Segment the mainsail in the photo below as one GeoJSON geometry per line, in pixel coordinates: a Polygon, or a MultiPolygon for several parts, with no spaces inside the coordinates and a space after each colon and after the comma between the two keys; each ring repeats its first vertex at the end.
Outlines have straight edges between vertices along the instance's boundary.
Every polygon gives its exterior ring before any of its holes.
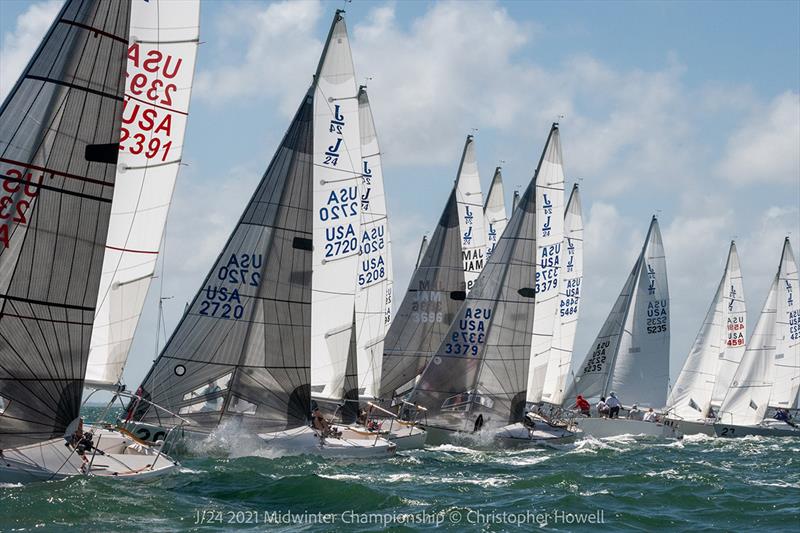
{"type": "Polygon", "coordinates": [[[361,234],[359,255],[358,288],[356,300],[357,368],[358,373],[359,395],[376,399],[379,394],[384,338],[392,317],[392,290],[393,284],[390,240],[379,144],[366,90],[363,86],[359,93],[359,121],[363,162],[361,190],[361,234]]]}
{"type": "Polygon", "coordinates": [[[79,412],[111,206],[119,148],[129,24],[130,2],[94,0],[67,0],[21,76],[0,108],[0,171],[2,186],[0,201],[0,396],[3,406],[0,416],[0,450],[61,437],[79,412]]]}
{"type": "Polygon", "coordinates": [[[619,296],[573,381],[565,398],[565,405],[571,405],[578,393],[588,398],[604,396],[615,390],[624,403],[659,408],[665,405],[669,368],[669,301],[664,250],[657,219],[653,216],[643,248],[619,296]]]}
{"type": "Polygon", "coordinates": [[[725,269],[706,317],[672,390],[667,404],[671,413],[681,418],[699,420],[707,417],[712,406],[719,407],[744,353],[746,342],[746,312],[741,270],[735,243],[731,242],[725,269]]]}
{"type": "Polygon", "coordinates": [[[567,380],[571,367],[573,348],[577,327],[580,306],[583,271],[583,230],[582,213],[578,185],[575,184],[568,200],[564,216],[564,239],[561,252],[561,263],[559,287],[560,299],[557,307],[553,331],[553,341],[541,395],[541,401],[554,405],[559,405],[563,402],[567,380]]]}
{"type": "Polygon", "coordinates": [[[754,425],[762,422],[770,405],[791,408],[796,400],[800,378],[800,308],[797,303],[798,272],[788,236],[784,242],[778,270],[771,285],[767,298],[738,368],[720,409],[719,418],[720,422],[741,425],[754,425]]]}
{"type": "Polygon", "coordinates": [[[427,425],[455,431],[471,431],[479,427],[495,428],[520,421],[523,415],[534,317],[537,237],[540,231],[535,203],[539,199],[536,186],[541,165],[524,194],[497,246],[471,292],[460,306],[444,339],[427,365],[410,397],[410,401],[427,408],[427,425]]]}
{"type": "Polygon", "coordinates": [[[561,266],[564,220],[564,173],[559,128],[555,122],[552,127],[536,173],[536,212],[537,238],[535,286],[536,313],[534,319],[531,346],[531,363],[529,369],[526,400],[530,403],[537,403],[541,401],[547,370],[551,357],[561,357],[552,350],[554,326],[560,299],[559,279],[561,275],[561,266]]]}
{"type": "Polygon", "coordinates": [[[504,191],[501,171],[501,167],[497,167],[486,199],[486,203],[484,209],[485,222],[487,227],[487,243],[486,260],[490,257],[494,249],[508,222],[504,198],[504,191]]]}
{"type": "Polygon", "coordinates": [[[409,391],[430,357],[438,348],[447,332],[456,312],[471,286],[466,277],[474,279],[483,267],[485,240],[479,182],[476,188],[477,173],[472,137],[468,135],[456,180],[436,228],[411,279],[408,289],[385,337],[380,392],[382,398],[387,399],[409,391]],[[463,246],[465,232],[470,234],[469,248],[463,246]],[[468,223],[466,215],[468,207],[472,216],[468,223]],[[468,262],[468,258],[479,258],[468,262]]]}
{"type": "Polygon", "coordinates": [[[152,0],[132,2],[130,20],[130,38],[121,141],[116,182],[86,376],[86,385],[108,387],[119,383],[155,268],[181,158],[199,36],[199,0],[182,1],[152,0]]]}
{"type": "MultiPolygon", "coordinates": [[[[313,268],[315,256],[330,253],[333,264],[344,254],[352,255],[349,278],[355,286],[354,243],[343,244],[352,220],[358,225],[358,191],[351,191],[352,170],[361,166],[343,139],[358,144],[357,124],[358,114],[354,88],[349,100],[328,102],[327,90],[350,55],[342,13],[337,12],[314,80],[279,147],[215,264],[140,388],[139,394],[193,422],[195,431],[209,432],[228,419],[258,431],[274,431],[302,425],[308,417],[310,397],[310,367],[312,343],[312,284],[318,273],[313,268]],[[326,228],[317,226],[323,212],[333,223],[333,240],[326,240],[326,228]],[[344,167],[337,189],[332,182],[338,176],[323,169],[344,167]],[[316,204],[321,196],[320,185],[331,190],[322,206],[316,204]],[[326,97],[318,88],[325,79],[326,97]],[[321,120],[325,128],[316,127],[321,120]]],[[[179,421],[134,400],[130,413],[134,418],[158,424],[174,424],[179,421]]],[[[346,312],[335,313],[345,324],[345,356],[350,349],[354,307],[352,298],[346,312]]]]}

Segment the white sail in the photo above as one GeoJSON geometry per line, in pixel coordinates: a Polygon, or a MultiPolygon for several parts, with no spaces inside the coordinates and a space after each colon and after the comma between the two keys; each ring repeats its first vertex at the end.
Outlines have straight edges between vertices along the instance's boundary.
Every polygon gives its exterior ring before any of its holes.
{"type": "Polygon", "coordinates": [[[484,207],[484,213],[487,230],[487,242],[486,261],[490,257],[506,226],[508,221],[504,198],[504,190],[501,172],[501,168],[497,166],[484,207]]]}
{"type": "Polygon", "coordinates": [[[744,352],[746,328],[745,319],[745,303],[741,272],[735,244],[731,242],[726,267],[712,303],[685,363],[673,387],[667,404],[671,413],[683,419],[702,420],[708,416],[710,407],[721,405],[722,398],[717,399],[715,395],[720,394],[724,396],[744,352]]]}
{"type": "Polygon", "coordinates": [[[565,210],[563,247],[561,251],[560,297],[553,328],[553,345],[547,368],[541,397],[542,401],[558,406],[563,402],[567,380],[571,366],[573,348],[577,327],[580,305],[583,270],[583,230],[582,213],[578,187],[576,183],[573,188],[565,210]]]}
{"type": "Polygon", "coordinates": [[[314,94],[313,248],[311,326],[311,391],[320,398],[343,399],[346,368],[353,327],[360,220],[360,188],[362,161],[359,128],[358,92],[346,25],[341,16],[331,29],[316,76],[317,81],[314,94]]]}
{"type": "Polygon", "coordinates": [[[668,378],[669,352],[669,301],[665,259],[662,241],[656,218],[653,217],[643,248],[611,311],[570,386],[562,405],[572,405],[578,393],[590,399],[605,396],[612,391],[616,391],[622,402],[627,405],[637,403],[642,406],[661,407],[665,405],[668,378]]]}
{"type": "Polygon", "coordinates": [[[535,286],[536,311],[533,324],[533,334],[531,342],[531,360],[528,376],[526,401],[530,403],[541,402],[547,368],[551,354],[555,316],[560,300],[559,282],[564,220],[564,173],[558,124],[553,124],[547,148],[539,162],[536,183],[536,215],[537,239],[535,286]]]}
{"type": "Polygon", "coordinates": [[[483,198],[477,164],[473,137],[468,135],[465,145],[457,178],[456,199],[458,209],[459,225],[462,237],[462,253],[464,273],[466,285],[465,292],[468,294],[484,266],[486,247],[486,232],[483,213],[483,198]]]}
{"type": "Polygon", "coordinates": [[[363,167],[361,195],[361,219],[358,282],[356,301],[357,368],[360,397],[378,398],[379,394],[384,338],[392,317],[392,264],[388,221],[379,144],[366,91],[363,87],[359,94],[359,121],[363,167]]]}
{"type": "Polygon", "coordinates": [[[800,366],[798,362],[800,347],[800,309],[797,302],[798,277],[796,264],[788,238],[785,238],[778,271],[772,282],[767,298],[730,387],[720,408],[719,418],[721,422],[739,425],[756,425],[763,421],[769,406],[792,407],[796,400],[800,378],[800,366]]]}
{"type": "Polygon", "coordinates": [[[669,299],[664,249],[657,222],[654,216],[643,254],[634,295],[619,346],[610,383],[607,392],[616,391],[625,405],[636,403],[642,406],[658,408],[665,406],[669,375],[669,299]]]}
{"type": "Polygon", "coordinates": [[[774,382],[769,403],[769,407],[792,409],[797,407],[796,401],[800,387],[800,305],[798,301],[800,297],[797,267],[788,237],[785,242],[778,282],[779,286],[777,305],[774,368],[774,382]]]}
{"type": "Polygon", "coordinates": [[[199,0],[179,2],[153,0],[131,2],[130,31],[126,84],[117,175],[86,376],[87,385],[103,387],[119,383],[155,268],[182,154],[184,134],[187,121],[199,34],[199,0]]]}

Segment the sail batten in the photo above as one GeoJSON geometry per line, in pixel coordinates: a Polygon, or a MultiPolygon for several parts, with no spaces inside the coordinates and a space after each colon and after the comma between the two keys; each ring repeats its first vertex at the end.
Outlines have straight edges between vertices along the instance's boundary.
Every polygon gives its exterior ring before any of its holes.
{"type": "Polygon", "coordinates": [[[115,183],[115,159],[120,135],[126,47],[129,24],[129,2],[95,0],[66,2],[20,77],[0,107],[0,174],[5,195],[3,206],[13,214],[0,219],[0,397],[5,405],[0,418],[0,449],[31,444],[62,436],[71,422],[78,416],[99,282],[102,257],[115,183]]]}

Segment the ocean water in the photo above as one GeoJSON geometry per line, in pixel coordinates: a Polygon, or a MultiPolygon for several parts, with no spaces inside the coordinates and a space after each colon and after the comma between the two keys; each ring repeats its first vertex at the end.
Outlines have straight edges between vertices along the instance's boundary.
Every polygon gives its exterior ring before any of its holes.
{"type": "Polygon", "coordinates": [[[800,440],[756,437],[726,440],[697,435],[674,441],[623,436],[606,440],[587,439],[559,447],[488,452],[448,445],[400,453],[391,460],[340,462],[306,456],[271,458],[269,450],[243,444],[250,441],[234,439],[230,457],[184,457],[180,472],[149,482],[81,478],[20,486],[0,486],[0,531],[223,531],[234,530],[321,531],[411,531],[441,528],[456,531],[586,531],[590,530],[683,531],[800,531],[800,440]]]}

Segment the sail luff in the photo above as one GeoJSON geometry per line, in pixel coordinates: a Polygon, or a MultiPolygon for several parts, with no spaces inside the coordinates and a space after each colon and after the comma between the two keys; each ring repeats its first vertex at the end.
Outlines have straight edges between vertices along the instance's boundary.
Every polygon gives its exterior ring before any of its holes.
{"type": "Polygon", "coordinates": [[[119,383],[157,263],[167,216],[180,166],[199,36],[199,0],[180,2],[154,0],[149,2],[132,2],[131,21],[131,41],[128,47],[128,66],[122,134],[125,140],[120,147],[118,173],[106,246],[87,371],[87,385],[105,387],[119,383]]]}

